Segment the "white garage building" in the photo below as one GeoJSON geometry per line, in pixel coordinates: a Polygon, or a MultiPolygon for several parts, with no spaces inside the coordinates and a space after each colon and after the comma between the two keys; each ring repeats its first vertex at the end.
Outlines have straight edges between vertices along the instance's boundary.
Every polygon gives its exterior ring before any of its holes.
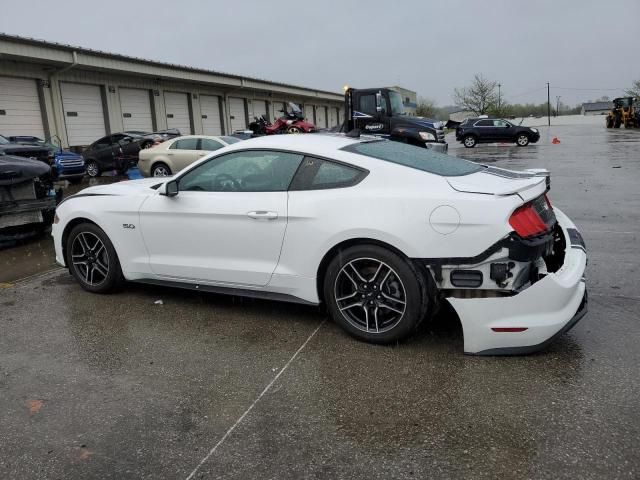
{"type": "Polygon", "coordinates": [[[177,127],[182,134],[223,134],[246,128],[254,116],[264,115],[271,120],[281,116],[280,110],[290,101],[300,105],[306,118],[321,128],[331,127],[343,121],[343,98],[341,93],[323,91],[234,75],[135,58],[77,47],[8,35],[0,33],[0,135],[33,135],[41,137],[59,136],[64,146],[81,148],[108,134],[123,131],[151,131],[177,127]]]}

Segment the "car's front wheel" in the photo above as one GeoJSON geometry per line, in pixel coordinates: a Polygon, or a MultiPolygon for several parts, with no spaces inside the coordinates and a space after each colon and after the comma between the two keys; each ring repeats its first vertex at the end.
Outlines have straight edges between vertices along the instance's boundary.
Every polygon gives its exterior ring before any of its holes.
{"type": "Polygon", "coordinates": [[[521,147],[527,146],[529,143],[529,136],[525,134],[521,134],[517,136],[516,140],[516,144],[521,147]]]}
{"type": "Polygon", "coordinates": [[[323,290],[325,302],[334,321],[354,337],[371,343],[386,344],[399,341],[414,332],[419,324],[427,315],[429,304],[426,285],[426,278],[407,261],[396,253],[375,245],[357,245],[339,252],[332,260],[328,266],[324,280],[323,290]]]}
{"type": "Polygon", "coordinates": [[[171,176],[172,174],[170,167],[164,163],[157,163],[152,167],[151,174],[152,177],[162,177],[171,176]]]}
{"type": "Polygon", "coordinates": [[[476,146],[477,141],[474,135],[468,135],[463,138],[463,143],[466,148],[472,148],[476,146]]]}
{"type": "Polygon", "coordinates": [[[106,293],[118,288],[123,283],[124,279],[117,254],[110,240],[103,230],[93,223],[83,223],[74,227],[66,239],[66,261],[71,273],[84,290],[96,293],[106,293]]]}
{"type": "Polygon", "coordinates": [[[100,175],[100,169],[96,161],[92,160],[90,160],[86,165],[86,172],[88,176],[92,177],[96,177],[100,175]]]}

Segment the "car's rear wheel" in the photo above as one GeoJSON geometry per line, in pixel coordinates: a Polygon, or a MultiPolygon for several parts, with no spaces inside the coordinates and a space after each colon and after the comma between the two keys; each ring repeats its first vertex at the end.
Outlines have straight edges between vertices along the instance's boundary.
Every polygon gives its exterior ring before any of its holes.
{"type": "Polygon", "coordinates": [[[339,252],[332,260],[327,269],[323,286],[324,298],[332,318],[343,328],[354,337],[371,343],[386,344],[399,341],[414,332],[419,324],[427,315],[429,303],[426,291],[426,279],[408,262],[396,253],[375,245],[357,245],[339,252]]]}
{"type": "Polygon", "coordinates": [[[468,135],[464,137],[463,142],[463,143],[466,148],[472,148],[476,146],[477,141],[474,135],[468,135]]]}
{"type": "Polygon", "coordinates": [[[73,228],[67,239],[66,246],[66,260],[71,273],[84,290],[96,293],[106,293],[118,288],[124,280],[119,261],[113,245],[103,230],[93,223],[82,223],[73,228]]]}
{"type": "Polygon", "coordinates": [[[151,174],[152,177],[162,177],[171,176],[172,174],[170,167],[164,163],[157,163],[152,167],[151,174]]]}
{"type": "Polygon", "coordinates": [[[290,134],[295,134],[302,133],[302,131],[299,127],[293,126],[292,126],[287,129],[287,133],[290,134]]]}
{"type": "Polygon", "coordinates": [[[91,177],[96,177],[100,175],[100,169],[96,161],[92,160],[91,160],[87,162],[86,167],[86,173],[91,177]]]}
{"type": "Polygon", "coordinates": [[[517,136],[516,140],[516,144],[521,147],[527,146],[529,143],[529,136],[525,134],[521,134],[517,136]]]}

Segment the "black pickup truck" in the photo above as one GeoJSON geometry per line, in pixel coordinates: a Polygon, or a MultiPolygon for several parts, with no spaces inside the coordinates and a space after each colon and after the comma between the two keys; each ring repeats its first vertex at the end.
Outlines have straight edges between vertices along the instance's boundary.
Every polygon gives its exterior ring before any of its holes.
{"type": "Polygon", "coordinates": [[[345,121],[339,130],[345,133],[356,130],[364,134],[381,136],[394,140],[436,150],[440,152],[447,153],[448,145],[445,140],[444,123],[433,119],[406,115],[401,94],[392,89],[386,88],[358,89],[349,88],[345,92],[345,121]]]}

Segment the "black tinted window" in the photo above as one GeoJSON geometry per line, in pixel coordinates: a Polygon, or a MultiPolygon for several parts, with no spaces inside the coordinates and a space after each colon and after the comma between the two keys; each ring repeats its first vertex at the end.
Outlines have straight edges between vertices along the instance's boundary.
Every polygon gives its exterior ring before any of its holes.
{"type": "Polygon", "coordinates": [[[475,123],[475,126],[493,126],[493,120],[482,120],[475,123]]]}
{"type": "Polygon", "coordinates": [[[465,175],[480,171],[483,167],[475,163],[428,149],[393,141],[379,140],[381,141],[361,142],[355,143],[343,148],[342,150],[379,159],[442,176],[458,176],[465,175]]]}
{"type": "Polygon", "coordinates": [[[376,108],[376,98],[374,93],[369,95],[362,95],[360,98],[360,111],[367,114],[371,115],[375,115],[377,113],[376,108]]]}
{"type": "Polygon", "coordinates": [[[222,191],[237,192],[263,192],[286,191],[303,157],[298,154],[269,151],[242,151],[231,153],[214,158],[194,168],[179,179],[179,190],[218,192],[222,191]]]}
{"type": "Polygon", "coordinates": [[[292,190],[315,190],[333,188],[342,188],[351,186],[356,184],[366,176],[367,171],[356,167],[339,163],[312,157],[305,157],[303,164],[290,188],[292,190]]]}

